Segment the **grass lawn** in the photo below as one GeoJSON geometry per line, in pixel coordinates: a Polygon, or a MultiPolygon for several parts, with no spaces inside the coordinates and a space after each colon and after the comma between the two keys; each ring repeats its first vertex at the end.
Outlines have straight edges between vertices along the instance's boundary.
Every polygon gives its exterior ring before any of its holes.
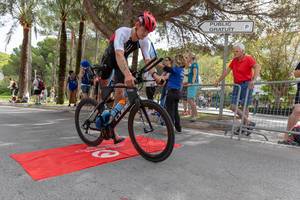
{"type": "Polygon", "coordinates": [[[9,95],[4,95],[2,96],[1,94],[0,98],[0,102],[8,102],[11,98],[11,96],[9,95]]]}
{"type": "MultiPolygon", "coordinates": [[[[220,120],[218,119],[219,115],[218,114],[214,114],[202,113],[198,113],[197,120],[220,120]]],[[[222,120],[232,120],[232,117],[230,116],[224,116],[223,115],[222,120]]],[[[189,116],[181,116],[182,119],[186,119],[188,120],[192,118],[189,116]]]]}

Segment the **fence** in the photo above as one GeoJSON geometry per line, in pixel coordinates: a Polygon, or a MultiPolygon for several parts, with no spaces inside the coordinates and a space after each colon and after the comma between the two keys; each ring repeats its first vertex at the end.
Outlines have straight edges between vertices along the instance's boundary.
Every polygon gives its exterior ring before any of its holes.
{"type": "MultiPolygon", "coordinates": [[[[292,131],[287,131],[287,125],[288,117],[291,113],[293,108],[295,96],[297,90],[296,86],[299,81],[274,81],[270,82],[256,82],[252,96],[249,93],[249,88],[246,92],[245,103],[252,98],[252,103],[248,106],[249,110],[249,117],[250,121],[255,123],[255,127],[253,126],[245,125],[241,122],[245,121],[245,115],[248,113],[246,107],[241,111],[241,118],[238,116],[236,111],[234,112],[230,110],[230,105],[234,105],[237,107],[239,103],[231,101],[232,97],[232,91],[234,86],[238,87],[238,100],[241,92],[241,89],[239,85],[231,84],[226,84],[223,90],[225,94],[222,94],[222,89],[213,85],[199,85],[196,101],[198,109],[196,110],[206,117],[200,117],[199,121],[205,122],[211,124],[217,124],[224,130],[225,134],[231,131],[231,137],[237,135],[239,140],[244,133],[256,134],[262,136],[267,140],[274,133],[287,133],[292,131]],[[210,115],[214,115],[213,120],[210,115]],[[220,101],[224,99],[223,103],[220,101]]],[[[291,133],[298,134],[295,131],[291,133]]]]}

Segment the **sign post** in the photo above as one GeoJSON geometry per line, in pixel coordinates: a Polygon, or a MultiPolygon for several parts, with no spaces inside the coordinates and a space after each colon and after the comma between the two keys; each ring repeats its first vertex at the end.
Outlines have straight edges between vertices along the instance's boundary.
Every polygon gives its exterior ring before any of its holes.
{"type": "MultiPolygon", "coordinates": [[[[207,20],[200,23],[198,27],[205,33],[222,34],[226,35],[225,36],[224,46],[223,63],[223,74],[226,69],[226,65],[228,58],[228,38],[229,34],[239,34],[243,33],[244,34],[249,33],[253,33],[254,25],[254,21],[221,21],[207,20]]],[[[222,118],[224,104],[225,84],[225,78],[222,82],[221,87],[220,105],[219,114],[219,118],[222,118]]]]}

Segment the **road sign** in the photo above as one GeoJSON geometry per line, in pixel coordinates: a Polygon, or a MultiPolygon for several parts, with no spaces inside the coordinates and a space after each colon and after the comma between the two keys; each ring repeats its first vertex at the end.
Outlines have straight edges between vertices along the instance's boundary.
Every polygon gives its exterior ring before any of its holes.
{"type": "Polygon", "coordinates": [[[244,33],[252,33],[253,31],[254,25],[254,21],[223,21],[205,20],[207,21],[203,21],[199,26],[200,29],[205,33],[221,33],[225,34],[244,33]]]}

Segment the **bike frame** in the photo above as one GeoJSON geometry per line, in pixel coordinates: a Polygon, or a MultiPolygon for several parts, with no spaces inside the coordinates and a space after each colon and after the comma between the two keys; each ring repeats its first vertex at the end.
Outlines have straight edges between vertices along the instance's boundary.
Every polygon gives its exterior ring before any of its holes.
{"type": "MultiPolygon", "coordinates": [[[[151,129],[146,131],[148,132],[153,131],[153,127],[150,120],[148,115],[145,109],[141,104],[140,102],[142,101],[139,95],[138,96],[138,92],[137,88],[130,88],[126,86],[122,85],[121,86],[115,85],[113,85],[113,81],[111,80],[110,79],[109,85],[105,87],[101,87],[100,89],[104,90],[108,90],[107,94],[104,96],[102,101],[98,103],[94,110],[93,110],[88,118],[85,122],[84,124],[88,121],[90,122],[95,120],[96,116],[95,118],[91,120],[91,118],[97,110],[99,114],[103,112],[105,108],[105,104],[107,103],[109,98],[111,94],[114,90],[116,88],[122,88],[127,89],[134,90],[134,92],[131,92],[132,97],[129,97],[129,105],[128,107],[128,101],[125,106],[125,111],[124,109],[112,120],[110,124],[103,128],[105,129],[109,128],[109,129],[113,130],[128,112],[136,105],[137,105],[142,108],[142,110],[151,129]]],[[[142,83],[144,80],[141,78],[143,73],[147,72],[151,69],[156,65],[162,61],[162,59],[160,59],[154,58],[138,72],[136,72],[137,76],[136,76],[138,83],[142,83]]],[[[102,131],[102,129],[100,129],[89,127],[91,130],[102,131]]]]}

